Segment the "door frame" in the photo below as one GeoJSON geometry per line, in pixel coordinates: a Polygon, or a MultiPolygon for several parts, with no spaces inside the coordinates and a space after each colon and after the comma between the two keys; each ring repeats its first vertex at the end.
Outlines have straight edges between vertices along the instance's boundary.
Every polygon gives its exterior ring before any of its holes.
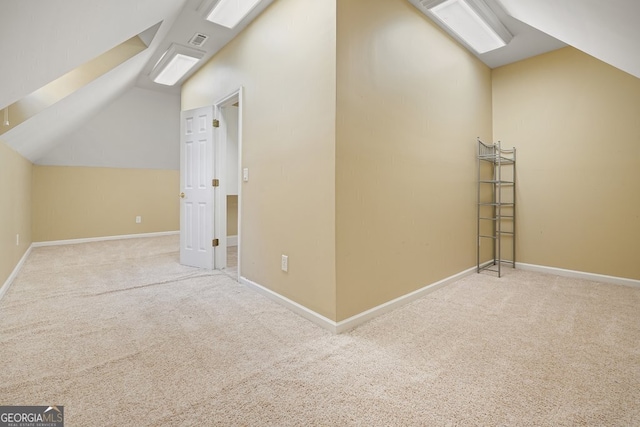
{"type": "Polygon", "coordinates": [[[220,124],[215,141],[214,171],[221,184],[215,189],[214,200],[214,230],[218,230],[219,250],[215,251],[214,268],[219,269],[226,268],[227,248],[227,217],[226,182],[227,172],[226,163],[227,141],[227,124],[221,108],[229,107],[238,102],[238,174],[236,178],[238,182],[238,255],[237,278],[241,277],[242,213],[242,153],[243,91],[243,87],[241,86],[214,103],[214,116],[219,120],[220,124]]]}

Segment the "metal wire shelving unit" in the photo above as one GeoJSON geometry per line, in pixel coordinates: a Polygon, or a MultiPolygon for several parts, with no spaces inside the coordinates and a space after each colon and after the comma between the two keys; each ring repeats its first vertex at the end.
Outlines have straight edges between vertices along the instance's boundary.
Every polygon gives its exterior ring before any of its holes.
{"type": "Polygon", "coordinates": [[[499,141],[494,144],[486,144],[478,138],[477,169],[478,174],[477,191],[477,272],[486,271],[497,273],[498,277],[502,277],[502,264],[509,264],[515,269],[516,254],[516,148],[504,149],[499,141]],[[491,245],[490,251],[482,248],[482,241],[489,241],[491,245]]]}

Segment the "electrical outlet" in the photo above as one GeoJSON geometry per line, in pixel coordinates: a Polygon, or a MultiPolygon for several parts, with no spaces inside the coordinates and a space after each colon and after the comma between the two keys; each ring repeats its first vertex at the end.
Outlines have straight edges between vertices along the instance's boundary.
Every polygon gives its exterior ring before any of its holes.
{"type": "Polygon", "coordinates": [[[138,224],[142,222],[142,217],[140,216],[136,216],[136,223],[138,223],[138,224]]]}
{"type": "Polygon", "coordinates": [[[16,234],[16,246],[19,246],[20,242],[20,235],[18,234],[16,234]]]}
{"type": "Polygon", "coordinates": [[[282,271],[287,272],[288,272],[288,256],[286,255],[282,255],[281,262],[281,267],[282,271]]]}

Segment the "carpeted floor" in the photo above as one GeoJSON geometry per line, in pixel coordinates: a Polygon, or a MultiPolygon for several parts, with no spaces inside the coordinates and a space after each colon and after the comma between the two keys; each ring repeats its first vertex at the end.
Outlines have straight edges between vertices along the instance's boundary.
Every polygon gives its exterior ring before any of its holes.
{"type": "Polygon", "coordinates": [[[227,261],[226,268],[222,271],[238,281],[238,246],[227,246],[227,261]]]}
{"type": "Polygon", "coordinates": [[[15,282],[0,303],[0,405],[65,405],[66,426],[577,426],[640,426],[640,289],[511,270],[503,279],[474,274],[343,335],[334,336],[220,273],[203,271],[178,265],[177,236],[35,248],[15,282]]]}

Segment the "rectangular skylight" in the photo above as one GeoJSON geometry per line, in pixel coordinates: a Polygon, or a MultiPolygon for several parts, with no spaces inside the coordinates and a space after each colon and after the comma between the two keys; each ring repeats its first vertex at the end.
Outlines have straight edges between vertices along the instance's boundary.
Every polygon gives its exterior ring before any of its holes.
{"type": "Polygon", "coordinates": [[[182,54],[176,54],[158,74],[153,80],[155,83],[171,86],[177,83],[200,59],[182,54]]]}
{"type": "Polygon", "coordinates": [[[480,54],[505,46],[507,42],[501,38],[495,30],[464,0],[447,0],[430,9],[431,13],[439,20],[448,27],[470,47],[480,54]]]}
{"type": "Polygon", "coordinates": [[[204,51],[173,43],[167,50],[158,61],[150,74],[150,78],[156,83],[169,86],[172,86],[179,82],[203,57],[205,53],[204,51]]]}
{"type": "Polygon", "coordinates": [[[206,18],[209,21],[231,29],[233,28],[253,10],[260,0],[219,0],[206,18]]]}

